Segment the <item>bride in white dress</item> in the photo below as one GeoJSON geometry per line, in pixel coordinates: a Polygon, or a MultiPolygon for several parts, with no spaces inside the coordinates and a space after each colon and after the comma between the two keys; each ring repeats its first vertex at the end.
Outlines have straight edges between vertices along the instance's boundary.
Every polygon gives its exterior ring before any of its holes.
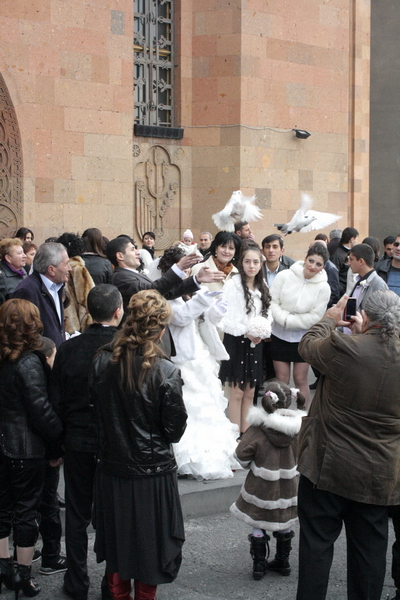
{"type": "MultiPolygon", "coordinates": [[[[180,368],[183,381],[183,397],[188,414],[187,428],[179,443],[173,445],[179,474],[193,476],[199,479],[215,479],[233,477],[232,469],[242,468],[233,457],[239,433],[237,426],[230,422],[225,413],[227,402],[218,376],[219,366],[217,360],[227,359],[228,356],[216,330],[216,325],[222,318],[226,310],[224,303],[214,298],[219,293],[202,289],[186,302],[181,298],[169,300],[174,314],[173,320],[169,327],[174,341],[176,355],[171,360],[180,368]]],[[[160,262],[160,269],[163,273],[182,257],[182,251],[178,248],[174,247],[166,250],[160,262]]]]}

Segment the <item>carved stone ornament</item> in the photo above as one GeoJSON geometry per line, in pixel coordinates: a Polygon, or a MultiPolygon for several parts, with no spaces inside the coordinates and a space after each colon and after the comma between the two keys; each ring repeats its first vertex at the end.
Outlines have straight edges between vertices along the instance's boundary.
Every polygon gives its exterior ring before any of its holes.
{"type": "Polygon", "coordinates": [[[136,229],[141,238],[146,231],[153,231],[156,236],[156,249],[164,249],[170,246],[175,240],[179,239],[181,224],[181,172],[179,166],[172,162],[168,149],[162,146],[156,145],[149,148],[146,160],[137,164],[135,171],[135,205],[136,229]]]}
{"type": "Polygon", "coordinates": [[[22,155],[20,134],[14,107],[5,82],[0,73],[0,238],[14,236],[22,221],[22,155]]]}
{"type": "Polygon", "coordinates": [[[132,149],[132,154],[134,158],[136,158],[140,156],[141,150],[140,146],[137,144],[133,144],[132,149]]]}

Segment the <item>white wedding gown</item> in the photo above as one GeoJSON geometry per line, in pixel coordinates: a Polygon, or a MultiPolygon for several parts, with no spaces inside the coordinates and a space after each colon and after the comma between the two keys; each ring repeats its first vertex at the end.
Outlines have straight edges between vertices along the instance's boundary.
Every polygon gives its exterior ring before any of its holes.
{"type": "Polygon", "coordinates": [[[198,323],[196,318],[195,323],[195,360],[191,360],[180,363],[173,361],[180,368],[183,381],[183,398],[188,414],[187,428],[180,442],[173,445],[178,467],[178,473],[193,476],[198,479],[215,479],[233,477],[232,469],[240,469],[241,465],[232,457],[237,445],[236,439],[239,435],[238,427],[229,421],[224,412],[227,404],[218,375],[219,365],[210,353],[199,332],[198,323]]]}

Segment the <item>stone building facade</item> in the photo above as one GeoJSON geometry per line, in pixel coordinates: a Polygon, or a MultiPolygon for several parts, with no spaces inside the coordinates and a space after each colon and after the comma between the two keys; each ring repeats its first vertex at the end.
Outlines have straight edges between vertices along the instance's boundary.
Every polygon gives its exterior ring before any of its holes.
{"type": "MultiPolygon", "coordinates": [[[[167,2],[173,11],[174,115],[170,125],[183,130],[183,139],[134,135],[135,1],[129,0],[2,0],[0,7],[0,235],[4,235],[19,224],[32,228],[38,241],[67,230],[78,231],[97,225],[108,238],[122,232],[137,236],[149,228],[158,230],[157,248],[165,248],[189,226],[196,235],[203,230],[217,232],[210,215],[222,208],[234,189],[256,197],[265,217],[253,227],[258,241],[274,230],[273,223],[288,221],[299,205],[301,190],[315,197],[315,209],[340,214],[339,227],[356,226],[362,235],[368,235],[370,0],[150,0],[151,14],[167,2]],[[294,127],[312,133],[308,140],[294,137],[294,127]]],[[[288,237],[287,251],[299,259],[313,234],[288,237]]]]}

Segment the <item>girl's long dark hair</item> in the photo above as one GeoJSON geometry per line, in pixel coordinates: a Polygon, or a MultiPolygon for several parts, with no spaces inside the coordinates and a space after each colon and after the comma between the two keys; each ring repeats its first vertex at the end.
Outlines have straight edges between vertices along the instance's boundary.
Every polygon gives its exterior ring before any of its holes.
{"type": "Polygon", "coordinates": [[[261,316],[267,317],[268,311],[270,305],[271,299],[263,274],[263,255],[258,245],[252,241],[247,242],[243,242],[241,249],[237,266],[244,292],[246,307],[246,313],[249,314],[254,306],[254,302],[247,284],[247,278],[243,268],[243,261],[245,254],[249,251],[253,251],[260,255],[261,267],[254,280],[255,287],[260,291],[262,305],[261,316]]]}

